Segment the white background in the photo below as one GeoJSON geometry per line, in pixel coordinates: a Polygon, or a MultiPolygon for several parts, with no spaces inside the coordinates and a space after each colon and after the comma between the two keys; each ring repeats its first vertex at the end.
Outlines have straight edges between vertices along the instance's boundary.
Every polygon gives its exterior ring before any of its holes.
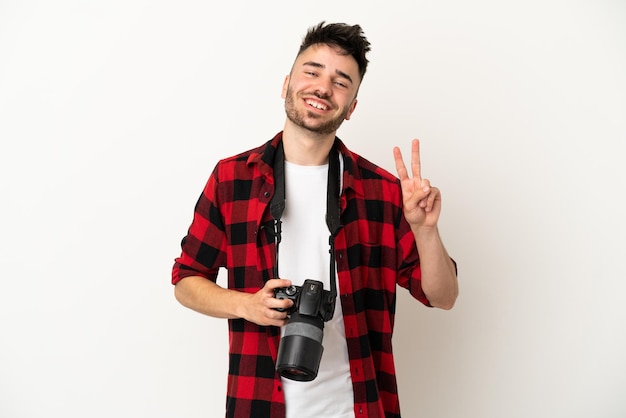
{"type": "Polygon", "coordinates": [[[284,117],[280,90],[306,28],[323,20],[361,24],[373,47],[356,112],[338,133],[351,149],[393,171],[392,147],[399,144],[408,154],[410,138],[422,138],[423,175],[441,188],[444,201],[440,232],[459,266],[461,295],[453,311],[428,310],[400,291],[395,342],[403,416],[433,418],[616,418],[626,416],[626,292],[624,194],[626,186],[623,146],[626,139],[626,3],[620,0],[430,1],[209,2],[205,1],[70,1],[1,0],[0,9],[0,417],[221,417],[224,409],[227,354],[227,322],[199,315],[177,304],[170,281],[171,266],[192,216],[193,206],[216,160],[263,143],[282,128],[284,117]]]}

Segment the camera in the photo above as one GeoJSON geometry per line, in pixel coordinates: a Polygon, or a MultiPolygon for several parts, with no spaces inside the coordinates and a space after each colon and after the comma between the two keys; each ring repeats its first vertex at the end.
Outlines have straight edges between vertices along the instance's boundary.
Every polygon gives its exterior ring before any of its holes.
{"type": "Polygon", "coordinates": [[[284,334],[280,341],[278,352],[276,368],[280,375],[291,380],[302,381],[313,381],[317,376],[323,351],[322,343],[324,323],[333,317],[335,305],[335,295],[328,291],[323,289],[323,283],[315,280],[306,279],[301,287],[293,285],[288,287],[275,289],[274,294],[277,299],[289,299],[294,302],[291,308],[278,310],[288,312],[289,318],[284,330],[284,334]]]}

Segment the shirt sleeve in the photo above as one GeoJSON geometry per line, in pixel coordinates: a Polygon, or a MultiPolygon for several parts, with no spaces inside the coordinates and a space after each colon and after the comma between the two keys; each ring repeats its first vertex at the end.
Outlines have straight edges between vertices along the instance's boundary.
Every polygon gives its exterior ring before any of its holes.
{"type": "Polygon", "coordinates": [[[216,167],[207,182],[195,206],[193,219],[186,236],[182,239],[180,256],[176,258],[172,270],[172,284],[176,284],[185,277],[192,276],[200,276],[215,281],[220,267],[225,265],[226,253],[226,236],[223,218],[220,211],[218,167],[216,167]]]}
{"type": "Polygon", "coordinates": [[[397,251],[398,259],[398,277],[397,281],[398,285],[407,289],[413,297],[428,307],[432,307],[422,288],[422,279],[420,263],[414,236],[401,210],[400,217],[398,231],[398,247],[397,251]]]}

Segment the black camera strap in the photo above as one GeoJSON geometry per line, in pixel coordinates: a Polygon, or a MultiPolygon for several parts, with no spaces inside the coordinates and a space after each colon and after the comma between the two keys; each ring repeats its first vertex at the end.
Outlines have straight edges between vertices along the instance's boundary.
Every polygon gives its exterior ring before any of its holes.
{"type": "MultiPolygon", "coordinates": [[[[330,268],[330,289],[334,307],[334,301],[337,295],[337,287],[335,277],[335,254],[334,241],[337,233],[341,227],[340,218],[340,170],[339,153],[334,143],[329,155],[329,165],[327,189],[327,204],[326,221],[330,234],[329,238],[330,268]]],[[[284,151],[282,139],[278,144],[275,154],[273,166],[274,173],[275,191],[270,204],[270,212],[274,220],[274,235],[276,247],[276,258],[274,268],[274,277],[279,277],[278,272],[278,263],[279,245],[281,241],[282,227],[282,223],[281,218],[285,208],[285,194],[284,151]]]]}

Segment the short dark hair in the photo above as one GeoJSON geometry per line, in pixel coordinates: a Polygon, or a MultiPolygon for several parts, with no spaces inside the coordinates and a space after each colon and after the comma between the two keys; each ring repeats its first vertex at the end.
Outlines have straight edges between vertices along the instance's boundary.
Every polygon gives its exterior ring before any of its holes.
{"type": "Polygon", "coordinates": [[[323,21],[318,24],[309,28],[303,40],[299,50],[298,55],[311,46],[315,44],[325,44],[330,46],[337,47],[344,51],[347,55],[351,55],[356,61],[358,65],[361,81],[366,71],[369,60],[365,56],[370,50],[370,43],[366,38],[360,25],[348,25],[344,23],[335,23],[327,24],[323,21]]]}

